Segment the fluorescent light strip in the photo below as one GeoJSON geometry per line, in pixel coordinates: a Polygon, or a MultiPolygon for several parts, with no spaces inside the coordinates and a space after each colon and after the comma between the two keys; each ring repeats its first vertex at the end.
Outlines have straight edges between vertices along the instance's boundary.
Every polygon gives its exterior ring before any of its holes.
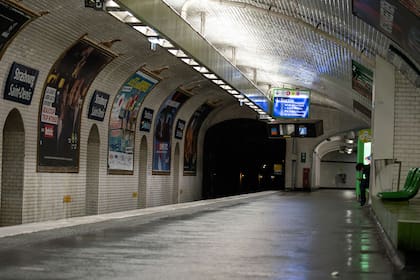
{"type": "Polygon", "coordinates": [[[199,65],[194,59],[190,58],[181,58],[182,61],[187,64],[191,66],[195,66],[199,65]]]}
{"type": "Polygon", "coordinates": [[[205,77],[212,80],[214,79],[215,80],[219,78],[214,74],[210,73],[206,73],[208,74],[204,74],[205,77]]]}
{"type": "Polygon", "coordinates": [[[225,90],[232,90],[232,86],[231,88],[229,85],[223,84],[225,85],[220,85],[221,88],[225,90]]]}
{"type": "Polygon", "coordinates": [[[184,58],[188,57],[182,50],[178,49],[168,49],[168,53],[169,52],[175,56],[179,58],[184,58]]]}
{"type": "Polygon", "coordinates": [[[239,92],[233,89],[227,91],[229,92],[229,93],[233,95],[235,95],[239,94],[239,92]]]}
{"type": "Polygon", "coordinates": [[[138,31],[144,35],[148,37],[157,37],[159,35],[155,30],[148,26],[146,26],[134,25],[133,28],[138,31]]]}
{"type": "Polygon", "coordinates": [[[245,97],[243,95],[239,94],[237,95],[233,95],[235,98],[240,99],[245,99],[245,97]]]}
{"type": "Polygon", "coordinates": [[[120,8],[120,6],[115,2],[111,0],[107,0],[109,1],[105,1],[105,8],[120,8]]]}
{"type": "Polygon", "coordinates": [[[197,71],[201,73],[208,73],[209,71],[208,69],[202,66],[194,66],[193,68],[197,71]]]}
{"type": "Polygon", "coordinates": [[[221,80],[217,79],[215,80],[211,80],[212,82],[218,85],[222,85],[225,83],[221,80]]]}
{"type": "Polygon", "coordinates": [[[127,23],[141,23],[141,21],[132,15],[130,12],[126,11],[108,11],[109,15],[110,14],[122,22],[127,23]]]}

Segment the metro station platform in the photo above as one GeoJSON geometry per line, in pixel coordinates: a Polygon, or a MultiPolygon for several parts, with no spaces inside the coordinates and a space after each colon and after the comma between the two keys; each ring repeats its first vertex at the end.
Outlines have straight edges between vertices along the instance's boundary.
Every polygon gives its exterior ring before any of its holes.
{"type": "Polygon", "coordinates": [[[271,191],[172,205],[116,213],[0,228],[0,279],[242,279],[419,279],[420,271],[396,268],[388,256],[378,227],[370,214],[370,207],[359,207],[352,190],[330,190],[322,189],[310,192],[271,191]]]}

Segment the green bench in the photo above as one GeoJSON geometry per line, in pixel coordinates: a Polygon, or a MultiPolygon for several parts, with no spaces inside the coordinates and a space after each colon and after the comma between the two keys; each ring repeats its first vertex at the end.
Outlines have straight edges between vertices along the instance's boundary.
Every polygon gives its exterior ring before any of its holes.
{"type": "Polygon", "coordinates": [[[410,168],[407,175],[403,189],[399,191],[394,191],[380,192],[376,195],[383,200],[400,201],[407,201],[412,198],[418,193],[420,186],[420,168],[410,168]]]}

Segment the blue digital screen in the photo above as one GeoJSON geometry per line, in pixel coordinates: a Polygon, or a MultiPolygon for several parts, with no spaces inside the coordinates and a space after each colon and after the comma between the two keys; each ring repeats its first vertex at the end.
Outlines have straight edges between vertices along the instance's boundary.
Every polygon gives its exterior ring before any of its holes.
{"type": "Polygon", "coordinates": [[[310,95],[309,91],[287,90],[276,90],[273,95],[273,109],[272,116],[276,118],[308,118],[309,116],[310,95]]]}
{"type": "Polygon", "coordinates": [[[270,112],[270,102],[268,98],[264,96],[258,96],[248,95],[247,97],[252,101],[260,108],[264,111],[268,113],[270,112]]]}

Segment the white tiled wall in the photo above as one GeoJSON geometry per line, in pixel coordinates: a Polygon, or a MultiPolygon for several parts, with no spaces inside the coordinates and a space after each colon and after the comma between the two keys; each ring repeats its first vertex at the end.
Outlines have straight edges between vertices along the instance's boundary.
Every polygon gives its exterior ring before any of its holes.
{"type": "Polygon", "coordinates": [[[396,70],[395,77],[396,84],[395,101],[395,118],[394,122],[395,126],[394,137],[394,157],[402,162],[400,185],[402,186],[409,168],[412,167],[420,167],[420,89],[415,87],[400,73],[396,70]]]}

